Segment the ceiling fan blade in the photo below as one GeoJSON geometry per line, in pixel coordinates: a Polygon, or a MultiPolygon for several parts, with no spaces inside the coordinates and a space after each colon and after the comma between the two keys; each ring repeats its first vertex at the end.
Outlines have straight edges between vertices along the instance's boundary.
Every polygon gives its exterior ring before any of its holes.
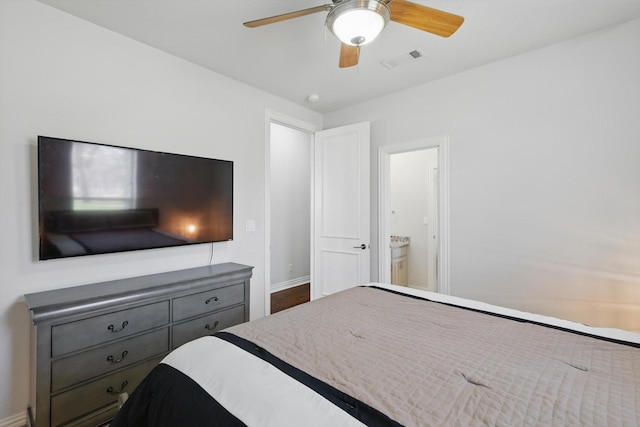
{"type": "Polygon", "coordinates": [[[245,22],[243,25],[247,27],[252,28],[261,26],[282,21],[308,15],[319,12],[326,11],[330,10],[333,6],[332,4],[328,4],[319,6],[296,11],[256,20],[245,22]]]}
{"type": "Polygon", "coordinates": [[[444,37],[449,37],[461,26],[464,21],[463,17],[435,9],[403,0],[394,0],[387,4],[391,13],[390,20],[402,24],[444,37]]]}
{"type": "Polygon", "coordinates": [[[339,64],[339,68],[344,68],[354,66],[358,64],[360,50],[360,46],[353,46],[343,43],[341,45],[339,64]]]}

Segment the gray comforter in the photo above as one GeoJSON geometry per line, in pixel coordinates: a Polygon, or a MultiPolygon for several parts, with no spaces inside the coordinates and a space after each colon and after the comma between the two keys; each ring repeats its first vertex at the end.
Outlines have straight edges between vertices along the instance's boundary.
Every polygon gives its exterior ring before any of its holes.
{"type": "Polygon", "coordinates": [[[406,426],[638,426],[640,418],[640,347],[610,340],[600,339],[569,331],[401,295],[374,288],[359,287],[262,319],[233,327],[227,330],[264,348],[279,358],[373,407],[406,426]]]}

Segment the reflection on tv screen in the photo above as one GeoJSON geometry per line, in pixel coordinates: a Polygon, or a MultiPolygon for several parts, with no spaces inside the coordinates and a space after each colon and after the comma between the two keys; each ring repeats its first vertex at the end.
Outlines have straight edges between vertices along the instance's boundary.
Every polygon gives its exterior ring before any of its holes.
{"type": "Polygon", "coordinates": [[[233,162],[228,161],[126,148],[39,136],[38,145],[39,209],[40,215],[40,259],[46,259],[223,241],[233,239],[233,162]]]}

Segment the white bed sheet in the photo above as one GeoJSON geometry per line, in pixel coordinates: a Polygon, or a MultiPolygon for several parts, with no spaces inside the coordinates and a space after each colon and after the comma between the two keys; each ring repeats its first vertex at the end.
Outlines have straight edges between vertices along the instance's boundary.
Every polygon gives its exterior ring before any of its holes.
{"type": "Polygon", "coordinates": [[[640,334],[634,332],[612,328],[604,328],[592,327],[579,323],[548,316],[541,315],[512,309],[468,299],[401,286],[379,283],[370,283],[366,286],[375,286],[410,295],[426,298],[433,301],[441,302],[482,311],[504,315],[563,328],[592,335],[634,343],[640,343],[640,334]]]}

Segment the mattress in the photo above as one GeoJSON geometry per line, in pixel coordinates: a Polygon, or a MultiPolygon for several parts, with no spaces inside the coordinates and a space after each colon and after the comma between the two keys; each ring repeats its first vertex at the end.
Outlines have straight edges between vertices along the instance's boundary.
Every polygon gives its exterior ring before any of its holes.
{"type": "Polygon", "coordinates": [[[185,344],[170,354],[132,394],[111,427],[180,425],[261,426],[541,426],[637,426],[640,415],[640,336],[629,332],[595,328],[551,318],[519,312],[472,301],[381,284],[347,290],[268,317],[230,328],[220,333],[185,344]]]}

